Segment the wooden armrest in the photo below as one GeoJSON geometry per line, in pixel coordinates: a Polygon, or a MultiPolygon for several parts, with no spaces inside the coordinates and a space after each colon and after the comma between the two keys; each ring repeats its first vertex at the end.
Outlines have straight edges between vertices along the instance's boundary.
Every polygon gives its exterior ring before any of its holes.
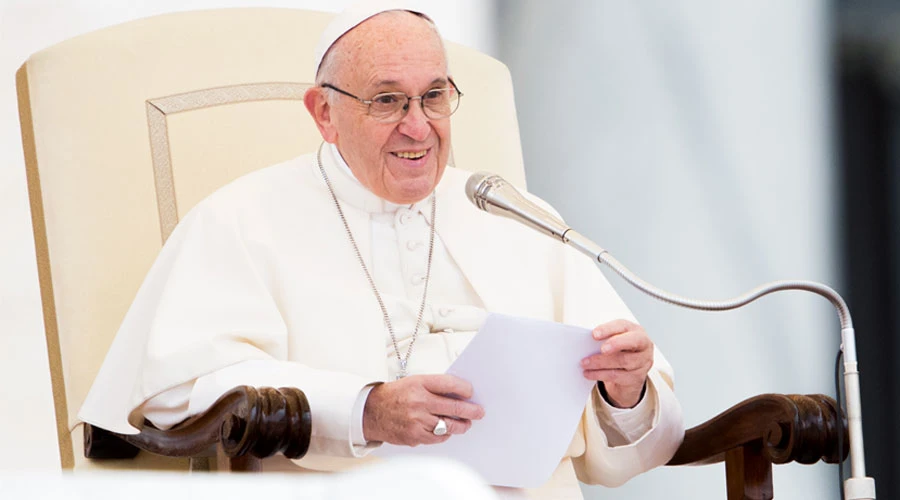
{"type": "Polygon", "coordinates": [[[833,398],[823,395],[795,395],[763,394],[741,402],[708,421],[686,431],[684,441],[668,465],[684,465],[720,462],[728,450],[757,442],[761,444],[766,457],[773,463],[781,464],[795,461],[805,464],[812,464],[821,459],[828,463],[838,463],[837,425],[843,425],[844,450],[845,458],[850,448],[845,419],[833,398]]]}
{"type": "Polygon", "coordinates": [[[205,412],[169,430],[160,430],[146,424],[139,434],[129,435],[110,432],[85,423],[84,442],[85,457],[93,459],[132,458],[142,449],[155,454],[173,457],[192,457],[201,456],[217,443],[228,458],[249,457],[264,458],[280,453],[291,459],[302,458],[308,450],[311,436],[311,417],[309,405],[305,394],[297,388],[255,388],[241,385],[223,395],[205,412]]]}
{"type": "MultiPolygon", "coordinates": [[[[810,465],[821,460],[834,464],[848,456],[849,444],[846,420],[833,398],[823,395],[792,395],[764,394],[745,400],[704,423],[687,430],[682,444],[667,465],[699,465],[725,461],[729,499],[772,499],[771,465],[794,461],[810,465]],[[844,430],[842,456],[838,452],[838,425],[844,430]]],[[[139,434],[124,436],[85,424],[85,456],[92,459],[133,458],[140,449],[165,456],[180,457],[201,456],[217,443],[219,452],[230,459],[234,470],[258,470],[257,460],[281,453],[290,458],[302,458],[308,450],[311,434],[311,416],[308,402],[303,392],[295,388],[256,388],[242,386],[225,393],[209,410],[165,432],[146,424],[139,434]]]]}
{"type": "Polygon", "coordinates": [[[846,421],[842,412],[833,398],[823,395],[795,395],[763,394],[741,402],[706,422],[687,430],[682,444],[667,465],[699,465],[726,461],[727,499],[770,499],[774,497],[771,471],[773,463],[782,464],[794,461],[805,464],[812,464],[822,460],[828,463],[835,463],[846,458],[850,448],[846,421]],[[838,455],[838,424],[843,430],[843,457],[838,455]]]}

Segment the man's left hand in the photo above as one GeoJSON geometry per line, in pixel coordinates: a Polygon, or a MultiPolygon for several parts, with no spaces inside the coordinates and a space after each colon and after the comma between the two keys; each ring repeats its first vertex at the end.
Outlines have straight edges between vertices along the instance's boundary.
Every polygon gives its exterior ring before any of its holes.
{"type": "Polygon", "coordinates": [[[644,329],[639,325],[621,318],[598,326],[592,332],[594,339],[603,342],[600,353],[584,358],[582,364],[585,379],[603,382],[609,404],[621,408],[632,408],[639,402],[647,379],[647,375],[653,363],[654,346],[644,329]]]}

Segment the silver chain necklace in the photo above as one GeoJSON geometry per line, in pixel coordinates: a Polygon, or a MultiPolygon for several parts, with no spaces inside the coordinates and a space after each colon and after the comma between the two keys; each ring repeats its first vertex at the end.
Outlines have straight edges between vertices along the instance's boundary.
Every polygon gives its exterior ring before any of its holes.
{"type": "Polygon", "coordinates": [[[436,195],[432,192],[431,221],[429,247],[425,279],[421,302],[415,327],[405,357],[401,357],[397,339],[384,302],[366,265],[335,193],[329,178],[326,173],[321,160],[321,153],[325,143],[320,144],[317,154],[317,164],[328,189],[355,253],[379,305],[383,315],[383,321],[389,332],[393,345],[395,353],[400,365],[400,370],[396,378],[400,379],[408,375],[408,363],[423,319],[431,270],[435,237],[436,195]]]}

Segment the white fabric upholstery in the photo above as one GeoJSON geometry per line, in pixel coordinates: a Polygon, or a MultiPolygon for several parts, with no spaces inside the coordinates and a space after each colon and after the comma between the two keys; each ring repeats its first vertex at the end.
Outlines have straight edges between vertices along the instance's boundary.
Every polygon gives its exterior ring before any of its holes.
{"type": "MultiPolygon", "coordinates": [[[[288,9],[225,9],[171,14],[134,21],[70,39],[33,55],[18,72],[17,82],[42,294],[50,351],[63,467],[97,467],[84,460],[74,419],[124,315],[167,234],[160,205],[166,186],[159,181],[163,165],[170,164],[173,193],[173,220],[217,188],[242,174],[313,150],[322,141],[299,96],[279,95],[285,88],[313,82],[313,49],[331,14],[288,9]],[[155,127],[147,124],[150,115],[158,117],[155,127]]],[[[451,70],[464,95],[459,111],[453,117],[453,164],[466,170],[491,170],[524,187],[524,173],[510,77],[504,64],[470,49],[450,43],[448,48],[451,70]]]]}

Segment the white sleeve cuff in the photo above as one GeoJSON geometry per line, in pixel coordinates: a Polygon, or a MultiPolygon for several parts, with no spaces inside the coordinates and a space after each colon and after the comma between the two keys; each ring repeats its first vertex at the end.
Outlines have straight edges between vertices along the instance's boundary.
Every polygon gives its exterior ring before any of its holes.
{"type": "Polygon", "coordinates": [[[364,447],[369,444],[364,436],[363,423],[365,404],[370,393],[375,385],[368,385],[360,391],[353,408],[351,416],[351,438],[353,446],[364,447]]]}
{"type": "Polygon", "coordinates": [[[599,388],[595,385],[594,409],[601,427],[608,436],[610,446],[616,446],[627,445],[635,442],[647,433],[653,426],[656,414],[656,394],[652,382],[648,379],[645,393],[637,405],[633,408],[625,409],[614,407],[605,400],[600,393],[599,388]]]}
{"type": "Polygon", "coordinates": [[[141,412],[146,419],[159,429],[166,430],[185,420],[189,417],[188,409],[190,398],[195,381],[191,380],[161,393],[147,400],[141,407],[141,412]]]}

